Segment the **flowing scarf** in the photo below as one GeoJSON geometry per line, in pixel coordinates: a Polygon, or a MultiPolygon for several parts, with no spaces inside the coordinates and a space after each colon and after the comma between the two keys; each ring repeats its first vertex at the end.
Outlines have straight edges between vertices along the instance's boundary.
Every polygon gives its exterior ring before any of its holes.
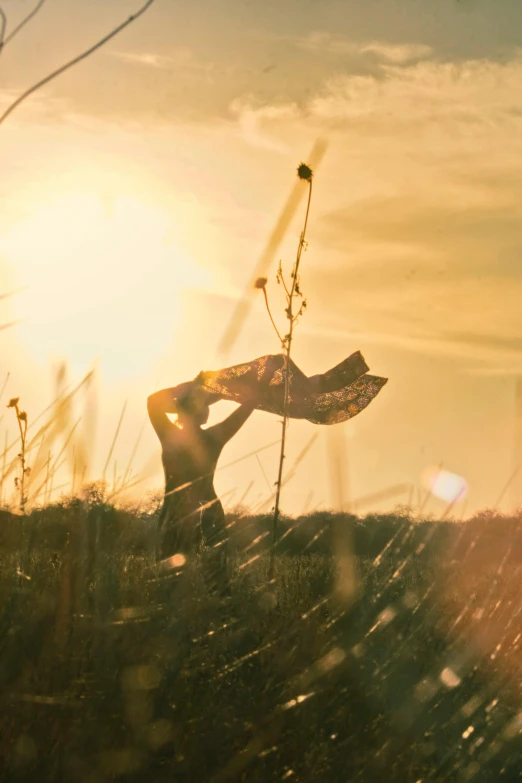
{"type": "MultiPolygon", "coordinates": [[[[360,352],[356,352],[325,373],[308,377],[299,369],[293,361],[289,359],[289,375],[288,416],[297,419],[305,419],[313,423],[330,425],[343,422],[353,417],[366,408],[386,383],[388,379],[367,374],[369,369],[360,352]]],[[[251,361],[217,371],[202,372],[198,377],[199,382],[207,393],[220,395],[223,399],[243,403],[250,400],[255,394],[256,408],[282,416],[284,412],[285,384],[285,357],[281,354],[263,356],[251,361]],[[268,374],[269,382],[263,382],[268,374]]]]}

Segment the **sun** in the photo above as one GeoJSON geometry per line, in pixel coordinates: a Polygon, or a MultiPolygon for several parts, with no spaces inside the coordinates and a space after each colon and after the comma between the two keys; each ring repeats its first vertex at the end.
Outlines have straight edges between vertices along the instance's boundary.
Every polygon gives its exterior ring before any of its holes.
{"type": "Polygon", "coordinates": [[[181,318],[184,289],[209,286],[209,275],[185,254],[176,237],[172,219],[168,211],[133,194],[118,193],[109,197],[87,190],[71,190],[40,200],[25,215],[0,236],[0,254],[12,269],[15,287],[25,289],[15,300],[15,317],[24,320],[18,328],[24,344],[40,358],[58,355],[89,364],[96,356],[113,368],[118,367],[124,372],[148,362],[165,348],[181,318]]]}

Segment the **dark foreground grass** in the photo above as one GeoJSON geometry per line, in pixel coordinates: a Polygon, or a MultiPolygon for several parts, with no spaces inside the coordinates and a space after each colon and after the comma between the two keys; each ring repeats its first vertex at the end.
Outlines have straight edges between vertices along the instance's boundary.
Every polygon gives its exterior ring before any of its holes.
{"type": "Polygon", "coordinates": [[[480,545],[476,530],[463,551],[428,525],[420,537],[418,524],[405,517],[357,522],[368,527],[349,569],[356,574],[356,593],[341,600],[335,590],[347,567],[336,551],[311,553],[304,548],[321,529],[319,524],[301,540],[301,554],[288,552],[277,557],[275,585],[266,585],[267,555],[255,542],[261,534],[255,525],[249,540],[234,541],[232,596],[224,601],[207,596],[197,559],[187,564],[184,575],[166,604],[160,604],[149,550],[106,532],[99,520],[117,512],[97,508],[93,533],[88,509],[80,505],[70,514],[61,547],[40,528],[19,576],[17,546],[5,547],[0,558],[1,607],[0,616],[0,767],[4,780],[82,781],[387,781],[394,782],[519,780],[520,766],[520,670],[512,665],[520,619],[519,583],[510,579],[518,561],[493,559],[474,576],[473,591],[462,580],[466,564],[480,545]],[[387,524],[389,534],[377,552],[369,550],[387,524]]]}

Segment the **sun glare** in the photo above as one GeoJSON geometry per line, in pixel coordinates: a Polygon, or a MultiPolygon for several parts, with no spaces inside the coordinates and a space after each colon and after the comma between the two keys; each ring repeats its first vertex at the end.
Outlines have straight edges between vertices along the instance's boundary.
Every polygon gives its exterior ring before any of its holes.
{"type": "Polygon", "coordinates": [[[460,475],[444,470],[433,467],[425,470],[423,476],[423,484],[435,497],[448,503],[453,503],[466,495],[468,491],[468,485],[465,479],[460,475]]]}
{"type": "Polygon", "coordinates": [[[13,270],[16,286],[27,289],[17,297],[15,317],[24,320],[19,329],[21,339],[40,360],[59,354],[85,365],[98,356],[103,363],[119,373],[133,372],[147,364],[169,343],[182,315],[183,289],[209,286],[209,275],[188,258],[176,242],[172,219],[166,212],[131,195],[120,194],[109,199],[90,192],[68,192],[46,200],[0,236],[0,254],[13,270]]]}

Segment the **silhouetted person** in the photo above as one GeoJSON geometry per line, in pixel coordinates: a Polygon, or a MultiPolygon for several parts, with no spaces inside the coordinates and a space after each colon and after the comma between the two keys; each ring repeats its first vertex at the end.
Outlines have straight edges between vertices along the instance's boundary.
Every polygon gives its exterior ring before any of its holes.
{"type": "Polygon", "coordinates": [[[238,431],[255,409],[257,400],[256,388],[262,389],[272,376],[275,368],[268,364],[259,383],[252,378],[245,376],[242,397],[247,401],[219,424],[203,429],[209,417],[209,405],[222,398],[207,392],[197,380],[159,391],[149,396],[147,406],[150,420],[161,442],[165,481],[165,496],[158,523],[156,542],[156,559],[164,565],[166,571],[183,568],[183,559],[199,551],[202,537],[205,548],[203,563],[205,578],[211,592],[227,593],[228,589],[227,558],[227,536],[224,511],[214,489],[214,473],[223,447],[238,431]],[[167,413],[177,414],[176,424],[169,420],[167,413]]]}

